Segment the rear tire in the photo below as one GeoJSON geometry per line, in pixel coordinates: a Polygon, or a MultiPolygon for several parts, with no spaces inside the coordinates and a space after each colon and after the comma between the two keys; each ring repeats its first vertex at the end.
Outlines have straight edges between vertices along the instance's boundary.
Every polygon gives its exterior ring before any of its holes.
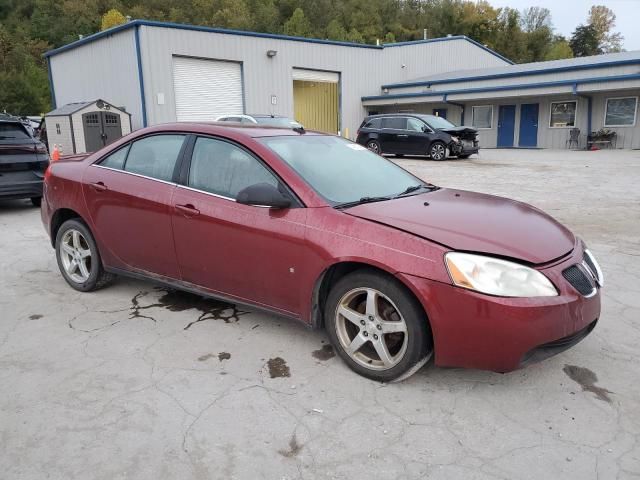
{"type": "Polygon", "coordinates": [[[36,207],[40,207],[41,205],[41,203],[42,197],[31,197],[31,203],[36,207]]]}
{"type": "Polygon", "coordinates": [[[371,140],[366,143],[366,148],[373,152],[374,153],[381,155],[382,153],[381,147],[379,142],[375,140],[371,140]]]}
{"type": "Polygon", "coordinates": [[[331,289],[324,307],[327,333],[336,351],[352,370],[363,376],[376,381],[387,382],[407,378],[421,368],[429,359],[433,351],[431,334],[426,315],[417,301],[397,279],[368,269],[362,269],[351,273],[340,279],[331,289]]]}
{"type": "Polygon", "coordinates": [[[443,142],[437,141],[432,143],[429,149],[429,155],[431,159],[437,161],[441,161],[446,160],[447,156],[447,148],[443,142]]]}
{"type": "Polygon", "coordinates": [[[86,292],[97,290],[105,286],[115,278],[113,274],[106,272],[103,267],[98,249],[92,234],[86,225],[80,219],[71,219],[64,222],[57,231],[55,242],[55,246],[57,262],[63,277],[71,287],[79,291],[86,292]]]}

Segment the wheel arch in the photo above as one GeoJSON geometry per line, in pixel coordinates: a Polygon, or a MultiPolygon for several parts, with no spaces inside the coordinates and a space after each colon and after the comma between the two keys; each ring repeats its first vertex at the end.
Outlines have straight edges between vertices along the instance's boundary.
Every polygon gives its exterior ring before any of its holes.
{"type": "Polygon", "coordinates": [[[79,219],[89,228],[88,224],[80,214],[74,210],[69,208],[60,208],[55,211],[51,218],[50,227],[50,238],[52,246],[55,248],[55,240],[59,229],[64,222],[68,220],[76,218],[79,219]]]}
{"type": "Polygon", "coordinates": [[[357,259],[346,259],[337,261],[324,270],[318,277],[315,282],[312,294],[311,310],[310,315],[311,327],[314,329],[322,329],[325,325],[324,313],[322,307],[327,298],[332,286],[340,279],[356,270],[367,269],[395,279],[399,284],[403,286],[423,312],[427,320],[428,331],[432,331],[428,312],[413,286],[398,275],[392,270],[383,265],[378,265],[370,263],[357,259]]]}

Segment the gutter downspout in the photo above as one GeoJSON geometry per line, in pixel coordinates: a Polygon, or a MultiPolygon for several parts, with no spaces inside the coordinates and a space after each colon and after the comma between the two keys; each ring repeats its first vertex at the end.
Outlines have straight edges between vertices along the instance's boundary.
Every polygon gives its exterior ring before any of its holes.
{"type": "Polygon", "coordinates": [[[449,96],[445,93],[443,96],[443,101],[445,104],[449,104],[460,107],[461,109],[461,125],[464,125],[465,121],[465,105],[460,103],[450,101],[446,98],[449,96]]]}
{"type": "Polygon", "coordinates": [[[577,81],[573,86],[572,92],[574,96],[581,98],[587,99],[587,136],[591,134],[592,128],[592,100],[593,100],[591,96],[578,93],[577,89],[578,85],[577,81]]]}
{"type": "Polygon", "coordinates": [[[51,57],[49,56],[45,58],[47,58],[48,81],[49,81],[50,95],[52,107],[51,106],[52,110],[56,109],[57,107],[56,103],[56,99],[53,81],[51,65],[51,57]]]}
{"type": "Polygon", "coordinates": [[[140,25],[136,23],[134,32],[137,63],[138,74],[140,95],[141,97],[142,121],[142,126],[145,127],[147,126],[147,119],[146,104],[143,73],[141,57],[140,40],[139,29],[140,31],[140,25]]]}

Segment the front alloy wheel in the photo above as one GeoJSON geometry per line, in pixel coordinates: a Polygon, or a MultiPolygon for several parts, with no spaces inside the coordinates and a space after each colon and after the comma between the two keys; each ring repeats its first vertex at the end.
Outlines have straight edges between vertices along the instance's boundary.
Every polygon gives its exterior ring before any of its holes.
{"type": "Polygon", "coordinates": [[[369,150],[373,152],[373,153],[380,154],[381,152],[380,144],[376,141],[372,140],[368,142],[366,146],[369,150]]]}
{"type": "Polygon", "coordinates": [[[430,155],[431,159],[438,161],[444,160],[447,155],[447,150],[445,144],[438,142],[432,144],[430,151],[430,155]]]}
{"type": "Polygon", "coordinates": [[[363,376],[374,380],[386,382],[407,378],[423,366],[430,357],[433,350],[430,330],[426,314],[417,300],[395,277],[373,270],[361,268],[339,279],[331,289],[324,307],[324,314],[327,332],[336,351],[351,369],[363,376]]]}

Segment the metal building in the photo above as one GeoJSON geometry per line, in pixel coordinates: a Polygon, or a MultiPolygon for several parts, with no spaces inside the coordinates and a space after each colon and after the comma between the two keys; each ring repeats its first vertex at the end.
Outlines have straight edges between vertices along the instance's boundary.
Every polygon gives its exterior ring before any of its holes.
{"type": "Polygon", "coordinates": [[[565,148],[570,147],[584,148],[592,144],[617,148],[640,148],[640,125],[636,122],[640,84],[640,50],[612,54],[544,62],[454,71],[426,76],[407,81],[383,83],[377,95],[362,96],[362,102],[370,112],[409,112],[436,113],[446,116],[454,122],[474,126],[480,130],[480,142],[483,147],[565,148]],[[604,129],[616,134],[589,135],[604,129]],[[609,137],[612,141],[598,140],[609,137]]]}
{"type": "Polygon", "coordinates": [[[367,112],[360,97],[378,93],[382,84],[404,82],[414,78],[467,68],[501,67],[511,64],[507,59],[466,37],[458,36],[377,46],[148,21],[136,20],[80,40],[47,53],[53,103],[61,105],[93,98],[106,98],[118,105],[124,105],[131,116],[133,128],[179,120],[214,120],[218,115],[245,113],[252,114],[278,114],[294,117],[308,128],[353,136],[367,112]]]}

